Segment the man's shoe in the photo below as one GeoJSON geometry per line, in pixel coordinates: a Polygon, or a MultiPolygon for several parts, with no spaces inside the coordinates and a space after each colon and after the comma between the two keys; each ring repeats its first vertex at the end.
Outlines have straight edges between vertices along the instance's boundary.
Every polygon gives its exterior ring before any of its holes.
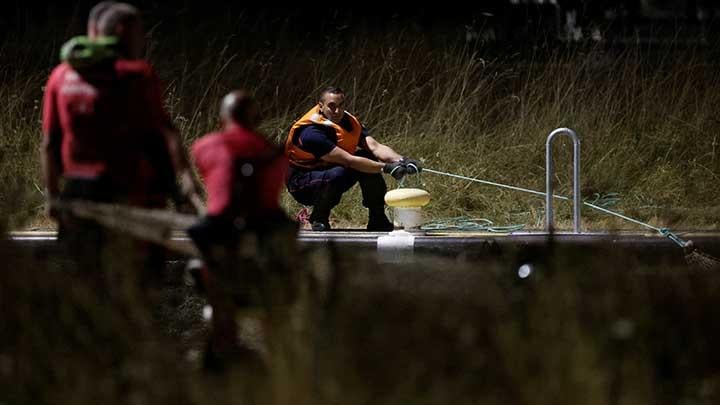
{"type": "Polygon", "coordinates": [[[314,231],[329,231],[331,228],[329,224],[330,210],[326,209],[322,206],[314,206],[310,215],[308,219],[311,225],[311,229],[314,231]]]}
{"type": "Polygon", "coordinates": [[[390,232],[394,230],[394,226],[392,222],[388,220],[384,213],[381,215],[375,215],[371,216],[368,222],[367,227],[367,231],[376,232],[390,232]]]}
{"type": "Polygon", "coordinates": [[[319,222],[321,221],[313,221],[311,227],[313,231],[330,231],[331,229],[329,223],[319,222]]]}

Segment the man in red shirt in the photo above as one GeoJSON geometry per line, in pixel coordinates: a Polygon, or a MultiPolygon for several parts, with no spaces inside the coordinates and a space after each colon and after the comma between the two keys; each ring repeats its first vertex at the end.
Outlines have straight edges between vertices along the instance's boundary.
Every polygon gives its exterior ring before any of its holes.
{"type": "Polygon", "coordinates": [[[285,216],[279,204],[279,197],[284,181],[286,160],[283,155],[283,149],[272,144],[263,136],[254,131],[261,118],[256,103],[244,90],[236,90],[225,96],[221,104],[222,130],[204,135],[192,145],[191,152],[193,160],[205,182],[208,197],[207,202],[207,216],[215,218],[242,218],[250,228],[258,226],[268,220],[285,216]]]}
{"type": "MultiPolygon", "coordinates": [[[[114,35],[117,39],[117,47],[111,52],[98,52],[95,59],[91,48],[81,50],[86,59],[81,64],[71,57],[53,70],[45,88],[43,111],[43,135],[41,154],[43,177],[50,216],[59,221],[59,238],[65,242],[71,256],[78,260],[81,268],[92,270],[100,266],[101,250],[108,235],[99,225],[60,214],[53,208],[52,201],[61,198],[129,204],[144,207],[163,207],[168,196],[175,193],[175,171],[181,167],[181,152],[169,129],[169,119],[163,108],[159,82],[151,66],[139,58],[142,52],[143,34],[139,14],[135,8],[123,3],[114,3],[90,20],[87,28],[95,27],[97,35],[114,35]]],[[[191,195],[194,191],[186,186],[185,192],[191,195]]]]}
{"type": "Polygon", "coordinates": [[[288,220],[278,201],[285,181],[287,162],[282,148],[272,144],[255,130],[261,118],[255,101],[245,90],[236,90],[224,96],[221,106],[222,130],[204,135],[192,145],[191,156],[206,186],[207,194],[207,215],[187,232],[202,253],[207,267],[203,277],[209,301],[213,308],[213,328],[205,358],[205,366],[211,370],[224,368],[223,362],[233,357],[245,360],[258,356],[250,350],[238,344],[235,314],[237,307],[251,307],[268,304],[261,295],[260,283],[268,277],[267,270],[282,273],[284,252],[293,248],[297,226],[288,220]],[[255,240],[256,251],[250,254],[241,252],[249,247],[242,245],[249,240],[255,240]],[[277,234],[289,236],[278,244],[277,234]],[[259,267],[260,261],[268,264],[259,267]]]}
{"type": "MultiPolygon", "coordinates": [[[[204,212],[204,208],[198,193],[198,188],[183,146],[180,133],[162,107],[162,94],[157,77],[152,66],[147,63],[148,74],[154,78],[146,89],[152,102],[162,110],[164,124],[160,131],[163,137],[153,137],[147,148],[145,165],[140,167],[140,175],[134,191],[135,203],[152,208],[166,207],[167,193],[154,183],[158,180],[171,183],[176,203],[191,203],[191,208],[199,212],[204,212]],[[176,173],[179,181],[180,190],[174,190],[176,173]]],[[[122,39],[117,49],[121,57],[133,60],[141,59],[144,47],[144,36],[138,10],[129,4],[110,1],[105,1],[98,4],[91,10],[88,25],[88,34],[89,38],[114,36],[122,39]]]]}

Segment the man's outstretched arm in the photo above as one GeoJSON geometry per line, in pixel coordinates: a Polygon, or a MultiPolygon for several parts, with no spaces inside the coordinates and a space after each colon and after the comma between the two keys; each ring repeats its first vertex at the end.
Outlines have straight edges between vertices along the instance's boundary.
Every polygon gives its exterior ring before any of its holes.
{"type": "Polygon", "coordinates": [[[385,163],[375,161],[364,157],[353,155],[339,147],[335,147],[327,154],[321,157],[322,160],[331,163],[350,168],[365,173],[381,173],[385,163]]]}
{"type": "Polygon", "coordinates": [[[320,158],[324,161],[350,168],[365,173],[385,173],[389,174],[398,180],[404,176],[406,172],[400,161],[384,162],[379,162],[363,157],[353,155],[338,147],[335,147],[328,153],[320,158]]]}
{"type": "Polygon", "coordinates": [[[369,151],[380,160],[384,162],[395,162],[400,160],[403,157],[388,146],[380,143],[370,136],[365,136],[365,143],[369,151]]]}

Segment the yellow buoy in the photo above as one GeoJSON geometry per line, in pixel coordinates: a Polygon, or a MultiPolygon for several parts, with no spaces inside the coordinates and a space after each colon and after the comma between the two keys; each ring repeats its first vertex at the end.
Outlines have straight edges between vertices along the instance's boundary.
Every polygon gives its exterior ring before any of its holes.
{"type": "Polygon", "coordinates": [[[417,208],[422,207],[428,204],[430,200],[430,194],[425,190],[414,188],[401,188],[392,190],[386,193],[385,198],[386,205],[393,207],[412,208],[417,208]]]}

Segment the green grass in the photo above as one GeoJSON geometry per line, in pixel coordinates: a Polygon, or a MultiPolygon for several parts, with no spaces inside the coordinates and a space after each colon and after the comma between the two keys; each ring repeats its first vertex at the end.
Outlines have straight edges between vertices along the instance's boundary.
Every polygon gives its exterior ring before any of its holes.
{"type": "MultiPolygon", "coordinates": [[[[283,141],[292,122],[313,105],[319,90],[328,85],[342,86],[349,94],[348,108],[370,128],[372,135],[401,153],[421,159],[428,168],[544,191],[545,138],[552,129],[565,126],[576,130],[582,139],[582,194],[619,192],[621,199],[616,208],[655,225],[697,229],[717,229],[720,222],[717,206],[719,164],[717,107],[720,97],[717,68],[708,49],[630,47],[622,50],[591,46],[511,53],[487,46],[434,41],[402,27],[391,32],[330,32],[325,41],[299,37],[285,25],[277,23],[273,37],[249,36],[252,31],[269,32],[261,23],[237,19],[177,30],[160,22],[151,26],[148,54],[165,83],[167,107],[188,145],[201,134],[217,128],[219,99],[232,88],[245,87],[255,92],[264,110],[263,132],[276,141],[283,141]],[[194,31],[203,32],[202,38],[193,37],[194,31]]],[[[0,114],[1,150],[3,154],[2,176],[11,180],[20,197],[10,226],[43,224],[37,155],[41,88],[54,61],[60,41],[42,42],[40,33],[33,40],[38,46],[17,46],[17,37],[1,44],[0,97],[8,103],[0,114]]],[[[427,174],[406,183],[427,189],[433,197],[427,212],[429,219],[467,215],[489,218],[498,224],[523,223],[531,228],[543,223],[543,198],[427,174]]],[[[568,196],[571,190],[571,145],[565,138],[556,144],[557,192],[568,196]]],[[[347,195],[332,216],[339,224],[363,226],[366,218],[356,189],[347,195]]],[[[633,225],[584,209],[585,224],[588,229],[638,229],[633,225]]],[[[561,227],[570,228],[570,205],[559,202],[557,219],[561,227]]],[[[286,194],[282,202],[293,215],[300,207],[286,194]]],[[[388,178],[389,188],[397,183],[388,178]]]]}

